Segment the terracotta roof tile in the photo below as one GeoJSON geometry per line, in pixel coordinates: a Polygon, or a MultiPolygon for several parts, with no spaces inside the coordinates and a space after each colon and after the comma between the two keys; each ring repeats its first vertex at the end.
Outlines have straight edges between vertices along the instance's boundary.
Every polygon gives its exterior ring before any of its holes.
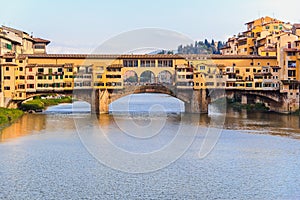
{"type": "Polygon", "coordinates": [[[297,29],[300,29],[300,24],[294,24],[293,27],[297,29]]]}
{"type": "Polygon", "coordinates": [[[39,38],[33,38],[33,41],[36,43],[42,43],[49,44],[50,42],[51,41],[39,38]]]}

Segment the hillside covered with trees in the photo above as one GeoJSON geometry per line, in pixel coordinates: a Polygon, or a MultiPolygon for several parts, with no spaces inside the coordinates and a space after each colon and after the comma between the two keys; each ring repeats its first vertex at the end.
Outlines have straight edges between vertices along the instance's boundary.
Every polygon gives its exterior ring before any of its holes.
{"type": "Polygon", "coordinates": [[[177,48],[178,54],[217,54],[221,54],[221,48],[225,45],[224,43],[220,41],[216,42],[213,39],[210,43],[206,38],[203,43],[203,41],[195,41],[195,43],[194,45],[192,44],[184,46],[182,45],[178,46],[178,50],[177,48]]]}

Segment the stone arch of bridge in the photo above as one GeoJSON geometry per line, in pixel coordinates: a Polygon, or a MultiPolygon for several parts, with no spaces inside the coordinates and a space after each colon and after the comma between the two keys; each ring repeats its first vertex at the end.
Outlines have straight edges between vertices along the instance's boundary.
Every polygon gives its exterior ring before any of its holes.
{"type": "Polygon", "coordinates": [[[167,84],[171,84],[169,85],[173,84],[173,83],[175,79],[174,80],[174,75],[168,70],[164,70],[162,71],[158,74],[157,79],[158,83],[167,84]]]}
{"type": "Polygon", "coordinates": [[[99,99],[99,112],[102,113],[107,113],[109,110],[109,104],[121,98],[132,94],[149,93],[153,93],[166,94],[176,98],[182,101],[185,105],[185,110],[190,112],[191,108],[190,108],[194,97],[200,95],[195,95],[193,91],[177,91],[174,86],[168,86],[160,84],[150,84],[150,85],[128,86],[126,89],[113,91],[114,90],[99,90],[99,92],[97,95],[99,99]]]}
{"type": "Polygon", "coordinates": [[[148,83],[152,84],[153,83],[157,83],[156,77],[153,71],[149,70],[146,70],[142,72],[139,77],[140,81],[140,82],[144,83],[148,83]]]}

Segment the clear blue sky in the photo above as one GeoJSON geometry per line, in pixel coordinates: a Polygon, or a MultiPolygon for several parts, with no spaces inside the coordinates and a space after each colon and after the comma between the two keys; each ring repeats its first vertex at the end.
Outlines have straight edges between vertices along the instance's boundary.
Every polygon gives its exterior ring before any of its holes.
{"type": "Polygon", "coordinates": [[[274,16],[279,19],[292,22],[300,22],[299,10],[300,0],[211,0],[207,1],[199,0],[103,0],[8,0],[1,2],[0,20],[0,24],[14,27],[25,31],[29,33],[33,32],[34,36],[46,38],[52,41],[51,46],[58,51],[62,48],[84,48],[97,45],[110,38],[123,32],[146,27],[152,27],[173,30],[185,34],[194,40],[207,39],[225,40],[230,36],[244,30],[244,23],[252,20],[261,16],[274,16]]]}

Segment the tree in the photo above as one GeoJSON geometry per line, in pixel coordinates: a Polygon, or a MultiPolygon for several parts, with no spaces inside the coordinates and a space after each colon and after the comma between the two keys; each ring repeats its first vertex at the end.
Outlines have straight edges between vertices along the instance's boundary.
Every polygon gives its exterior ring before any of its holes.
{"type": "Polygon", "coordinates": [[[212,39],[211,46],[215,46],[215,42],[214,39],[212,39]]]}
{"type": "Polygon", "coordinates": [[[208,49],[210,46],[210,45],[207,39],[205,39],[204,43],[208,49]]]}
{"type": "MultiPolygon", "coordinates": [[[[178,46],[178,54],[203,54],[207,53],[212,54],[220,54],[220,50],[223,46],[223,42],[219,41],[217,46],[215,46],[215,42],[213,39],[210,44],[206,38],[203,43],[203,41],[195,41],[194,44],[195,45],[191,44],[185,46],[181,45],[178,46]]],[[[168,51],[167,53],[169,53],[168,51]]]]}

